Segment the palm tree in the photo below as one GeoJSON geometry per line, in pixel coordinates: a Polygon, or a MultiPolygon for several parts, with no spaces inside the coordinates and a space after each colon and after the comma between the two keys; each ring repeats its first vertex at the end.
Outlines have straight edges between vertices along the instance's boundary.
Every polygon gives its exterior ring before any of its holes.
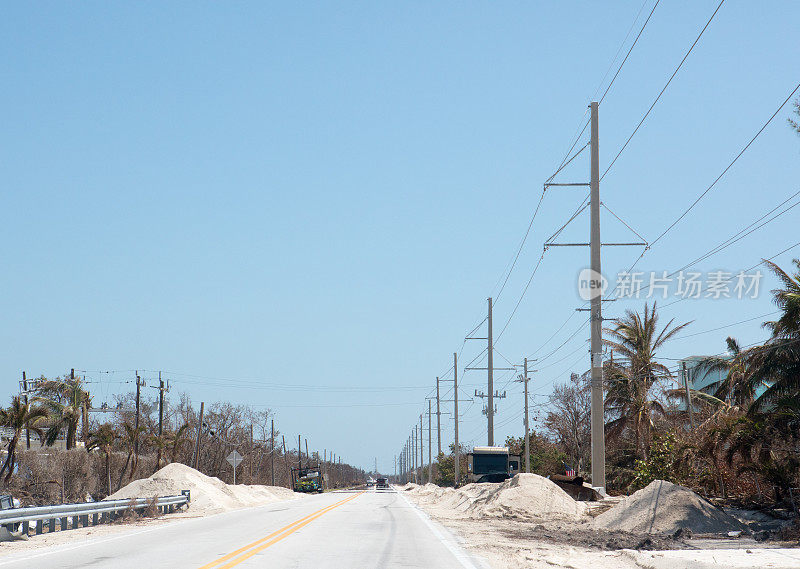
{"type": "Polygon", "coordinates": [[[673,326],[674,319],[669,321],[663,328],[659,329],[655,302],[650,310],[645,303],[643,315],[627,309],[624,318],[613,319],[613,328],[603,330],[609,337],[603,341],[612,351],[612,358],[605,363],[604,376],[607,384],[606,409],[613,418],[606,426],[610,436],[618,436],[628,431],[632,433],[634,441],[634,452],[637,458],[646,459],[648,454],[653,413],[665,414],[663,405],[652,397],[653,388],[661,380],[672,377],[670,370],[656,360],[656,351],[690,323],[673,326]]]}
{"type": "Polygon", "coordinates": [[[782,316],[777,320],[763,324],[771,333],[771,337],[764,345],[753,348],[752,371],[753,379],[768,385],[767,389],[756,399],[750,409],[750,413],[758,413],[779,400],[788,396],[800,396],[800,259],[793,259],[796,271],[794,275],[789,275],[778,266],[770,261],[764,261],[785,287],[772,290],[774,303],[782,310],[782,316]]]}
{"type": "MultiPolygon", "coordinates": [[[[720,380],[709,384],[703,392],[694,391],[694,395],[708,403],[722,405],[726,408],[734,407],[745,409],[756,399],[758,389],[764,385],[763,381],[753,376],[753,363],[757,356],[756,351],[743,349],[735,338],[728,337],[726,341],[728,357],[712,356],[700,360],[692,372],[693,375],[704,373],[724,373],[724,377],[720,380]]],[[[675,394],[680,396],[679,389],[675,394]]]]}
{"type": "Polygon", "coordinates": [[[31,407],[27,401],[23,402],[20,396],[13,396],[10,407],[0,410],[0,425],[13,429],[13,434],[8,444],[7,457],[0,471],[0,477],[7,470],[5,482],[9,482],[14,470],[16,448],[23,430],[33,431],[42,439],[43,431],[36,425],[48,417],[46,409],[40,406],[31,407]]]}
{"type": "Polygon", "coordinates": [[[121,470],[117,487],[121,488],[123,480],[129,465],[131,466],[130,475],[130,479],[134,477],[138,464],[138,454],[135,453],[136,447],[136,443],[141,433],[145,432],[145,427],[141,426],[137,428],[126,420],[123,424],[123,428],[121,437],[124,445],[128,452],[124,466],[121,470]],[[130,463],[133,458],[133,464],[130,463]]]}
{"type": "Polygon", "coordinates": [[[35,399],[44,405],[48,410],[50,417],[50,425],[45,436],[47,445],[53,445],[62,430],[66,430],[66,446],[68,450],[76,447],[77,433],[78,426],[83,419],[83,425],[88,425],[88,411],[91,405],[91,398],[88,391],[84,389],[82,379],[77,377],[43,381],[37,389],[38,395],[35,399]]]}
{"type": "Polygon", "coordinates": [[[86,446],[87,451],[98,449],[104,454],[108,494],[112,493],[111,481],[110,460],[114,442],[118,437],[116,430],[110,423],[104,423],[94,432],[89,434],[86,446]]]}
{"type": "Polygon", "coordinates": [[[177,455],[185,442],[186,442],[186,435],[188,431],[189,425],[185,423],[174,432],[169,435],[169,442],[171,449],[170,461],[175,462],[177,459],[177,455]]]}

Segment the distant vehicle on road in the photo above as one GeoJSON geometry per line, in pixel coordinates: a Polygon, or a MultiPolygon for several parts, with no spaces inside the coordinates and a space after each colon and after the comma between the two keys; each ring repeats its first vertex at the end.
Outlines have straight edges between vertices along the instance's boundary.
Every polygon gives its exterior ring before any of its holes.
{"type": "Polygon", "coordinates": [[[378,477],[376,483],[376,488],[389,488],[389,483],[387,478],[385,477],[378,477]]]}
{"type": "Polygon", "coordinates": [[[512,477],[520,471],[521,456],[517,455],[510,455],[508,447],[486,446],[480,447],[476,446],[468,456],[468,478],[469,482],[481,483],[486,482],[501,482],[512,477]]]}
{"type": "Polygon", "coordinates": [[[311,493],[315,492],[322,493],[325,487],[325,481],[319,466],[310,466],[301,468],[292,468],[291,474],[292,478],[292,487],[295,492],[311,493]]]}

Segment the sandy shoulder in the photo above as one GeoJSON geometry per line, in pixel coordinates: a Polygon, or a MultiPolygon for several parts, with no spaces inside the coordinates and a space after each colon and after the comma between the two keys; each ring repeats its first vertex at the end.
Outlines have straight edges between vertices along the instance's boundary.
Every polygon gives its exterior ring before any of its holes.
{"type": "MultiPolygon", "coordinates": [[[[547,523],[516,517],[477,516],[453,509],[452,505],[439,503],[416,490],[407,492],[397,489],[435,520],[448,528],[461,538],[463,546],[486,560],[493,569],[548,569],[559,568],[584,569],[707,569],[768,567],[778,569],[795,569],[800,566],[800,549],[785,549],[742,545],[737,547],[731,543],[719,543],[730,548],[700,549],[690,543],[676,543],[673,549],[640,550],[625,548],[603,550],[601,541],[609,539],[629,539],[630,534],[609,534],[597,530],[591,521],[572,523],[559,522],[547,523]],[[582,541],[594,547],[581,546],[582,541]]],[[[653,545],[660,546],[657,540],[653,545]]]]}
{"type": "Polygon", "coordinates": [[[0,541],[0,557],[16,552],[29,551],[54,546],[84,542],[106,537],[135,533],[143,529],[158,527],[175,521],[203,517],[204,514],[189,510],[163,515],[158,517],[142,518],[126,522],[100,524],[96,526],[85,527],[36,535],[26,538],[19,538],[8,541],[0,541]]]}

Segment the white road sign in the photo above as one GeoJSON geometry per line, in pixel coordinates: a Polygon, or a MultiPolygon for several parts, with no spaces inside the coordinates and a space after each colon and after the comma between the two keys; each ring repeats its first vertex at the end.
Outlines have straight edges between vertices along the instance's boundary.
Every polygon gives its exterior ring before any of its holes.
{"type": "Polygon", "coordinates": [[[227,462],[232,465],[234,469],[243,461],[243,457],[234,449],[226,458],[227,462]]]}

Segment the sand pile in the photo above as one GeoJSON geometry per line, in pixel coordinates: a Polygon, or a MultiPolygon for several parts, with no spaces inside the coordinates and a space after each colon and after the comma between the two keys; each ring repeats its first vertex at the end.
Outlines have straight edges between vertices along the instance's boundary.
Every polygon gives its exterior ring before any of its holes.
{"type": "Polygon", "coordinates": [[[518,517],[551,520],[555,519],[577,521],[584,517],[586,509],[585,505],[572,499],[568,494],[550,480],[534,474],[520,474],[502,483],[468,484],[459,489],[443,488],[430,484],[409,489],[417,501],[442,513],[446,511],[462,512],[472,517],[518,517]]]}
{"type": "Polygon", "coordinates": [[[157,496],[177,495],[187,489],[191,491],[191,511],[198,513],[208,514],[246,507],[255,506],[295,498],[296,494],[288,488],[256,485],[229,485],[214,477],[210,477],[186,465],[179,463],[171,463],[161,469],[148,478],[133,481],[112,495],[107,499],[120,499],[157,496]]]}
{"type": "Polygon", "coordinates": [[[595,520],[597,526],[612,530],[620,530],[637,533],[670,534],[682,528],[701,534],[719,534],[733,531],[744,530],[745,526],[734,518],[718,509],[689,489],[666,481],[656,480],[644,488],[625,498],[618,504],[609,510],[599,515],[595,520]]]}
{"type": "Polygon", "coordinates": [[[502,483],[493,491],[477,496],[469,509],[470,512],[483,516],[500,517],[519,517],[552,520],[579,520],[585,516],[586,504],[576,501],[557,485],[546,478],[535,474],[521,473],[502,483]]]}

